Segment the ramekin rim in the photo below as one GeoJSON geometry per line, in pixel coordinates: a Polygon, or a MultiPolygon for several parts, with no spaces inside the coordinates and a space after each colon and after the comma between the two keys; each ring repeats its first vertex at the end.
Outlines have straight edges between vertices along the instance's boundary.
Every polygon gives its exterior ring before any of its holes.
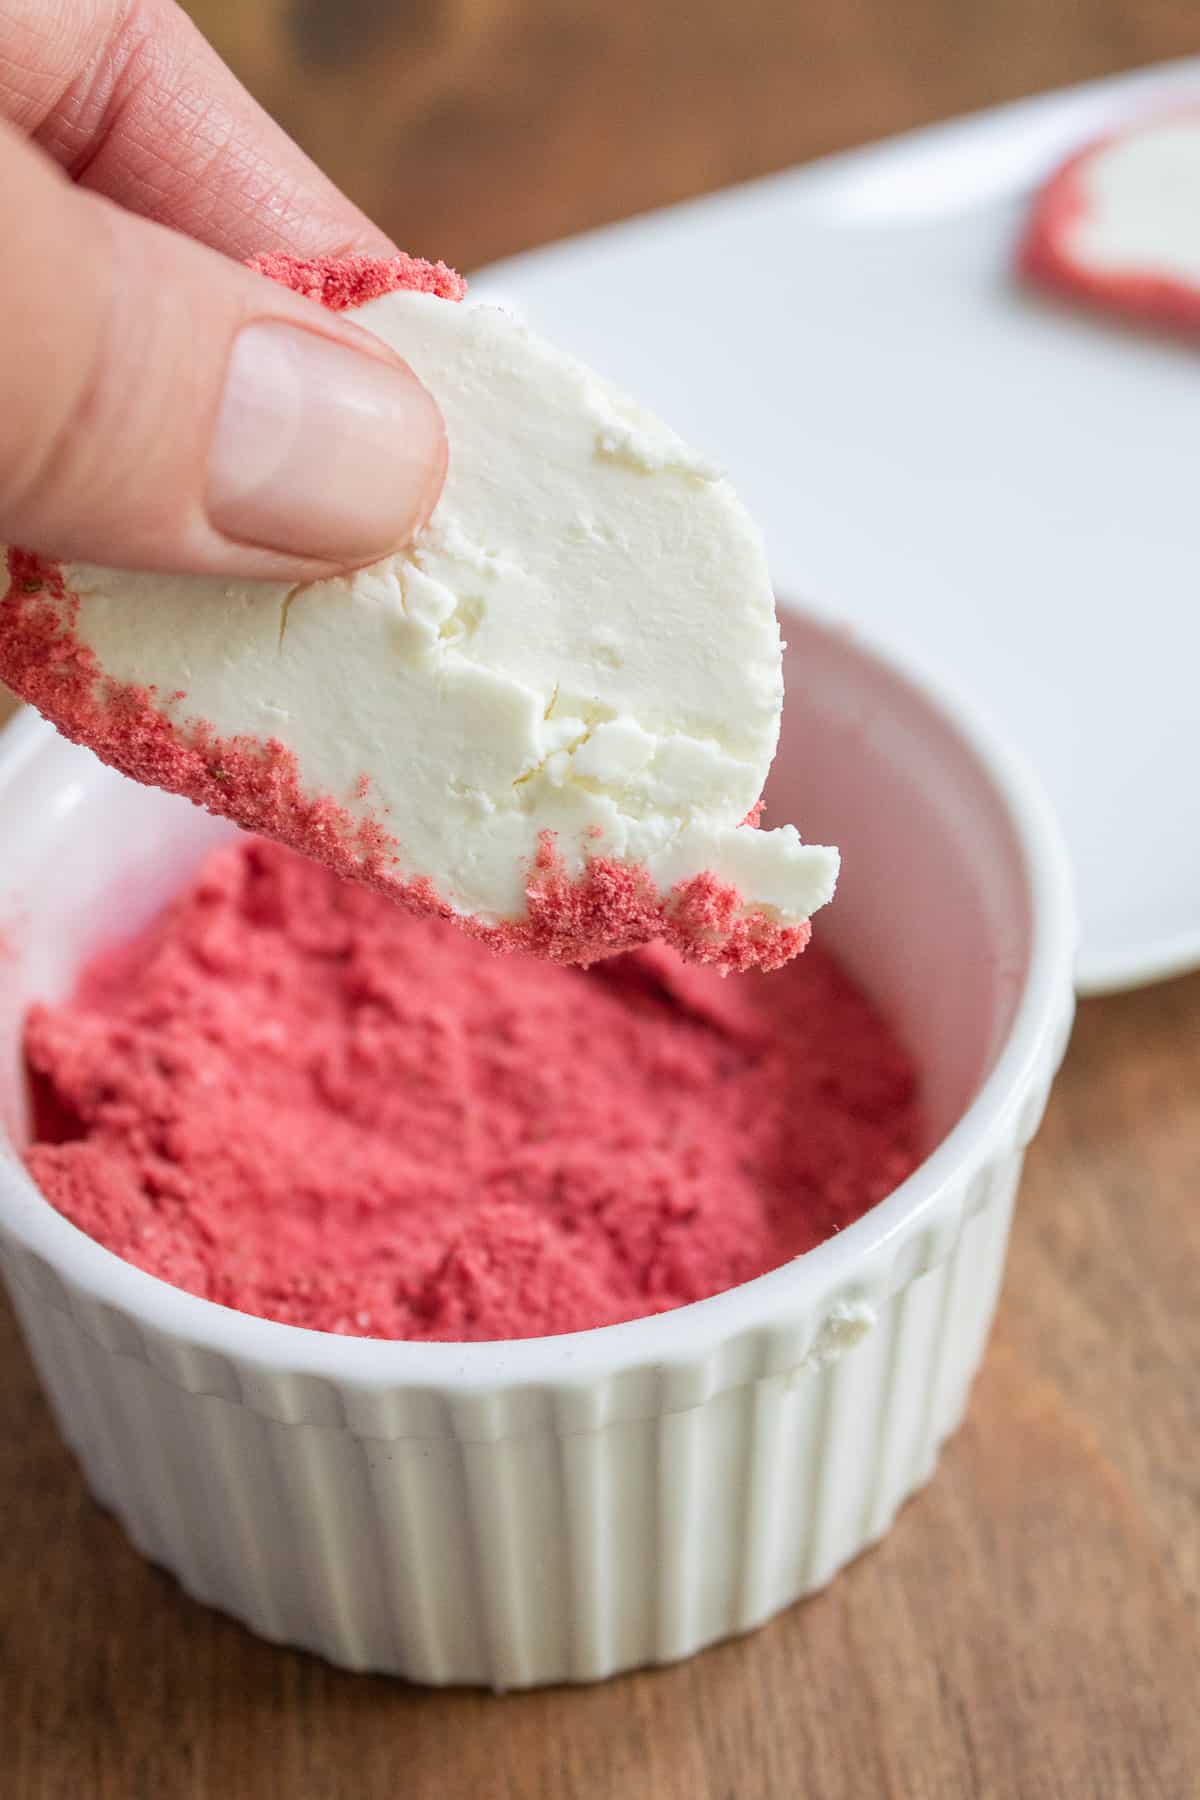
{"type": "MultiPolygon", "coordinates": [[[[874,1287],[909,1235],[923,1227],[950,1185],[981,1169],[1016,1132],[1030,1093],[1049,1084],[1073,1002],[1071,972],[1078,935],[1066,849],[1053,810],[1032,768],[946,673],[889,644],[885,646],[810,604],[784,608],[820,630],[852,636],[854,651],[898,680],[947,722],[1001,799],[1017,840],[1029,891],[1032,939],[1020,1000],[992,1068],[962,1116],[906,1180],[853,1224],[804,1255],[720,1294],[659,1314],[570,1334],[500,1341],[428,1342],[343,1336],[259,1318],[189,1293],[124,1261],[56,1213],[18,1161],[6,1152],[0,1162],[0,1226],[89,1297],[194,1350],[208,1351],[275,1374],[323,1378],[353,1390],[438,1390],[463,1393],[583,1385],[648,1366],[666,1369],[697,1364],[743,1336],[792,1327],[805,1317],[814,1337],[834,1306],[874,1287]]],[[[0,757],[13,773],[45,740],[42,722],[25,712],[0,732],[0,757]]]]}

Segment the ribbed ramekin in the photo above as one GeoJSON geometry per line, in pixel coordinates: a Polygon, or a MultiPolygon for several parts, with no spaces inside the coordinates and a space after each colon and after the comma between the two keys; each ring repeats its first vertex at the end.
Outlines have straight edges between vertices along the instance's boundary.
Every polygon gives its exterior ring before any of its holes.
{"type": "Polygon", "coordinates": [[[992,1319],[1024,1148],[1037,1126],[1071,1026],[1074,922],[1063,849],[1035,781],[944,689],[810,617],[790,617],[788,723],[769,797],[775,813],[844,848],[843,888],[819,927],[892,1014],[919,1058],[935,1148],[913,1176],[864,1218],[808,1255],[726,1294],[652,1319],[568,1336],[499,1344],[408,1344],[329,1336],[247,1317],[186,1294],[118,1260],[57,1215],[28,1180],[16,1151],[25,1130],[18,1029],[29,998],[64,993],[88,950],[145,919],[224,828],[182,803],[126,784],[26,714],[7,730],[0,755],[0,916],[6,977],[0,984],[0,1263],[47,1393],[90,1486],[147,1556],[173,1571],[192,1595],[237,1616],[267,1638],[307,1647],[345,1666],[394,1672],[418,1681],[511,1687],[596,1677],[678,1657],[768,1619],[881,1536],[959,1419],[992,1319]]]}

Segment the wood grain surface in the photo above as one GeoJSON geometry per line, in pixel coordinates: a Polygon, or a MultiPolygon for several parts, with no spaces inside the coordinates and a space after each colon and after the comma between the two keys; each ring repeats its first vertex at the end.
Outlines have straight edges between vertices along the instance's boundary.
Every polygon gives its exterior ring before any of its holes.
{"type": "MultiPolygon", "coordinates": [[[[1200,1794],[1200,1208],[1200,977],[1086,1006],[1026,1177],[998,1327],[967,1423],[889,1538],[819,1596],[760,1632],[673,1668],[586,1688],[506,1697],[436,1692],[332,1671],[310,1657],[270,1648],[183,1597],[169,1578],[145,1565],[88,1497],[54,1431],[11,1319],[0,1312],[0,1795],[29,1800],[157,1800],[205,1795],[327,1800],[845,1800],[1186,1800],[1200,1794]]],[[[192,12],[269,107],[401,243],[469,266],[548,237],[945,115],[1200,47],[1200,13],[1170,0],[1012,0],[992,7],[953,0],[836,0],[809,7],[774,0],[277,0],[196,0],[192,12]]]]}

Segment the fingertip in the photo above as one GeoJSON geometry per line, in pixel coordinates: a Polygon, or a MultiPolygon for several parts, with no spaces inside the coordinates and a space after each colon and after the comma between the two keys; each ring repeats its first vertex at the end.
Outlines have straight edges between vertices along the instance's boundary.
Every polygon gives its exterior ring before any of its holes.
{"type": "Polygon", "coordinates": [[[209,521],[219,533],[235,542],[345,566],[369,561],[405,546],[432,515],[441,494],[448,461],[445,427],[436,401],[405,362],[360,352],[355,346],[279,318],[245,324],[235,337],[210,452],[206,498],[209,521]]]}

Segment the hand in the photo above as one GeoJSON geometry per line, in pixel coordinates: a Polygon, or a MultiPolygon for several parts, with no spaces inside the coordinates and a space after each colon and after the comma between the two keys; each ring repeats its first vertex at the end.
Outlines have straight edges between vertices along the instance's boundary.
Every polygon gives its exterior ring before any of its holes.
{"type": "Polygon", "coordinates": [[[445,470],[445,436],[436,404],[405,364],[373,336],[238,265],[257,251],[390,254],[395,249],[324,177],[248,95],[171,0],[0,0],[0,539],[55,556],[118,566],[303,580],[372,559],[405,544],[435,505],[445,470]]]}

